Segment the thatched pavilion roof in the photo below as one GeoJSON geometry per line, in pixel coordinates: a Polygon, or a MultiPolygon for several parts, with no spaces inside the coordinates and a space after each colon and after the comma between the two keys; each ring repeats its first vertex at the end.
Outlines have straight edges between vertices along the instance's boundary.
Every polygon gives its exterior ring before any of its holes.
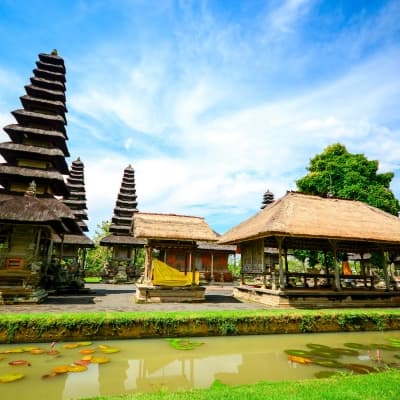
{"type": "Polygon", "coordinates": [[[110,234],[100,240],[100,245],[105,246],[111,246],[111,247],[115,245],[126,246],[138,247],[142,247],[146,244],[144,239],[139,239],[129,235],[124,234],[122,235],[114,234],[110,234]]]}
{"type": "Polygon", "coordinates": [[[218,239],[217,235],[202,217],[169,214],[147,213],[138,212],[133,214],[133,236],[138,238],[168,240],[185,241],[207,241],[214,242],[218,239]]]}
{"type": "Polygon", "coordinates": [[[76,233],[81,234],[81,231],[70,209],[60,201],[54,198],[39,198],[27,196],[4,194],[0,194],[0,220],[2,223],[33,224],[46,224],[51,226],[55,229],[57,233],[76,233]]]}
{"type": "Polygon", "coordinates": [[[287,248],[305,248],[330,249],[329,241],[338,241],[338,248],[345,250],[357,250],[385,248],[385,249],[396,248],[400,249],[400,218],[368,205],[362,202],[332,198],[325,198],[293,192],[288,192],[287,194],[250,218],[231,229],[221,236],[219,242],[225,244],[232,244],[262,238],[267,246],[276,246],[275,236],[284,237],[287,248]]]}
{"type": "Polygon", "coordinates": [[[92,240],[84,234],[65,234],[62,239],[61,237],[57,235],[53,235],[53,238],[54,242],[59,244],[62,242],[66,245],[74,245],[78,247],[85,248],[93,248],[94,244],[92,240]]]}

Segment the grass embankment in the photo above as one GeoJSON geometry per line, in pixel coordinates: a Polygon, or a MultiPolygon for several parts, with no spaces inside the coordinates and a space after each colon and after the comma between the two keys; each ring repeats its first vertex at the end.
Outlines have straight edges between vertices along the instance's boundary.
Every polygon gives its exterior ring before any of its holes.
{"type": "Polygon", "coordinates": [[[150,394],[144,394],[102,397],[96,397],[91,399],[104,400],[187,400],[302,400],[394,400],[400,399],[400,371],[390,371],[365,375],[346,376],[327,379],[286,382],[264,382],[252,385],[246,385],[234,387],[221,386],[217,385],[211,389],[169,393],[165,392],[150,394]]]}
{"type": "MultiPolygon", "coordinates": [[[[101,338],[110,339],[156,337],[223,336],[250,334],[296,333],[345,331],[380,331],[400,329],[400,309],[363,309],[341,310],[283,310],[176,312],[154,312],[150,313],[138,312],[22,314],[0,314],[0,342],[40,342],[58,340],[79,340],[83,338],[93,340],[101,338]]],[[[234,387],[215,385],[212,389],[181,392],[97,397],[92,399],[123,400],[133,399],[138,400],[169,400],[256,399],[279,400],[287,399],[306,400],[353,400],[387,400],[400,399],[400,371],[391,371],[375,374],[306,381],[261,383],[234,387]]]]}
{"type": "Polygon", "coordinates": [[[341,310],[270,310],[238,311],[203,311],[193,312],[189,311],[173,312],[110,312],[88,313],[7,314],[0,315],[0,343],[44,342],[56,340],[115,339],[205,336],[225,336],[259,334],[301,333],[324,332],[373,331],[396,330],[400,329],[400,309],[363,309],[341,310]]]}

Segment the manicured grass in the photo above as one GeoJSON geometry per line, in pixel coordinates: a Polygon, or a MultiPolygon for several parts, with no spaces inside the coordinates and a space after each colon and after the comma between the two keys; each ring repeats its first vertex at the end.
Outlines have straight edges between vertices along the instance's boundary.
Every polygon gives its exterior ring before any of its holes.
{"type": "Polygon", "coordinates": [[[65,340],[76,340],[86,338],[94,339],[103,337],[114,338],[174,337],[201,336],[225,336],[255,334],[298,333],[344,331],[380,331],[400,329],[400,309],[357,309],[315,310],[281,310],[191,311],[163,312],[124,312],[16,314],[10,313],[0,314],[0,341],[16,342],[27,341],[46,341],[59,339],[57,334],[61,331],[65,340]]]}
{"type": "Polygon", "coordinates": [[[173,393],[163,392],[148,394],[96,397],[90,399],[103,400],[197,400],[313,400],[394,400],[400,399],[400,371],[390,371],[386,372],[363,375],[342,376],[328,379],[281,382],[264,382],[252,385],[229,387],[222,385],[214,385],[212,389],[202,390],[195,390],[173,393]]]}
{"type": "Polygon", "coordinates": [[[84,280],[86,283],[98,283],[102,282],[102,278],[100,277],[85,277],[84,280]]]}

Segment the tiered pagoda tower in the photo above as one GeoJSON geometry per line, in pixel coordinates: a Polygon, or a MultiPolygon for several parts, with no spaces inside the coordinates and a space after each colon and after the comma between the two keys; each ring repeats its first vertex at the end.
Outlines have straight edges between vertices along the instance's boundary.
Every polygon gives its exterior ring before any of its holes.
{"type": "Polygon", "coordinates": [[[69,195],[65,198],[64,197],[63,203],[67,205],[72,211],[80,227],[83,232],[88,232],[88,228],[85,221],[88,220],[87,212],[86,199],[85,187],[84,180],[84,165],[78,156],[78,159],[72,162],[71,170],[70,174],[67,178],[67,187],[69,191],[69,195]]]}
{"type": "Polygon", "coordinates": [[[138,212],[137,205],[138,207],[135,183],[135,172],[131,165],[125,168],[111,223],[110,230],[111,234],[100,240],[100,245],[112,248],[111,264],[106,267],[104,273],[105,278],[114,282],[116,281],[121,282],[132,279],[141,273],[136,269],[136,263],[137,249],[144,247],[144,240],[135,238],[132,234],[132,223],[134,213],[138,212]]]}
{"type": "Polygon", "coordinates": [[[123,177],[120,189],[114,210],[110,231],[116,235],[130,235],[133,214],[138,211],[137,206],[138,205],[135,184],[135,175],[134,170],[130,164],[129,166],[125,168],[123,177]]]}
{"type": "Polygon", "coordinates": [[[20,97],[23,108],[12,112],[16,122],[3,128],[11,140],[0,144],[0,154],[5,160],[0,167],[0,302],[41,302],[47,295],[47,290],[56,281],[60,271],[60,265],[54,251],[58,242],[63,249],[63,238],[70,236],[84,236],[70,208],[59,200],[57,196],[68,196],[69,192],[63,176],[70,174],[65,158],[70,155],[67,148],[65,90],[65,68],[63,59],[54,51],[50,54],[40,54],[29,85],[25,86],[26,94],[20,97]]]}
{"type": "Polygon", "coordinates": [[[263,198],[262,204],[260,208],[260,209],[264,209],[266,207],[270,204],[274,202],[274,195],[273,193],[269,191],[269,189],[264,193],[263,198]]]}
{"type": "Polygon", "coordinates": [[[65,125],[67,124],[65,115],[67,111],[65,103],[65,68],[63,59],[54,51],[50,54],[39,54],[39,59],[36,63],[37,67],[33,71],[30,84],[25,86],[26,94],[20,97],[23,108],[11,112],[18,123],[7,125],[4,129],[12,141],[0,143],[0,153],[7,162],[0,164],[0,182],[6,193],[23,195],[33,180],[36,184],[36,196],[41,197],[66,196],[69,192],[62,176],[70,174],[65,159],[69,154],[66,143],[67,137],[65,125]]]}

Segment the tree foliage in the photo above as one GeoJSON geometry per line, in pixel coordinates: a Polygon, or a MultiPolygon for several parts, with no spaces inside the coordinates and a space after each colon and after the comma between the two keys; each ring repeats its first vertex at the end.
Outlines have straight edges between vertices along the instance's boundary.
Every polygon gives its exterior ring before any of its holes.
{"type": "Polygon", "coordinates": [[[111,223],[110,221],[102,221],[97,227],[97,229],[93,238],[94,248],[88,250],[87,257],[86,265],[87,275],[98,275],[102,270],[104,266],[110,259],[110,253],[107,247],[100,246],[100,240],[109,234],[109,230],[111,223]]]}
{"type": "Polygon", "coordinates": [[[337,143],[325,148],[323,152],[311,159],[308,168],[308,174],[296,182],[298,190],[305,193],[316,195],[322,195],[361,201],[390,213],[394,215],[398,215],[400,208],[399,202],[395,197],[390,188],[390,184],[394,176],[393,172],[382,173],[378,173],[379,162],[374,160],[369,160],[362,154],[352,154],[348,152],[344,145],[337,143]]]}

